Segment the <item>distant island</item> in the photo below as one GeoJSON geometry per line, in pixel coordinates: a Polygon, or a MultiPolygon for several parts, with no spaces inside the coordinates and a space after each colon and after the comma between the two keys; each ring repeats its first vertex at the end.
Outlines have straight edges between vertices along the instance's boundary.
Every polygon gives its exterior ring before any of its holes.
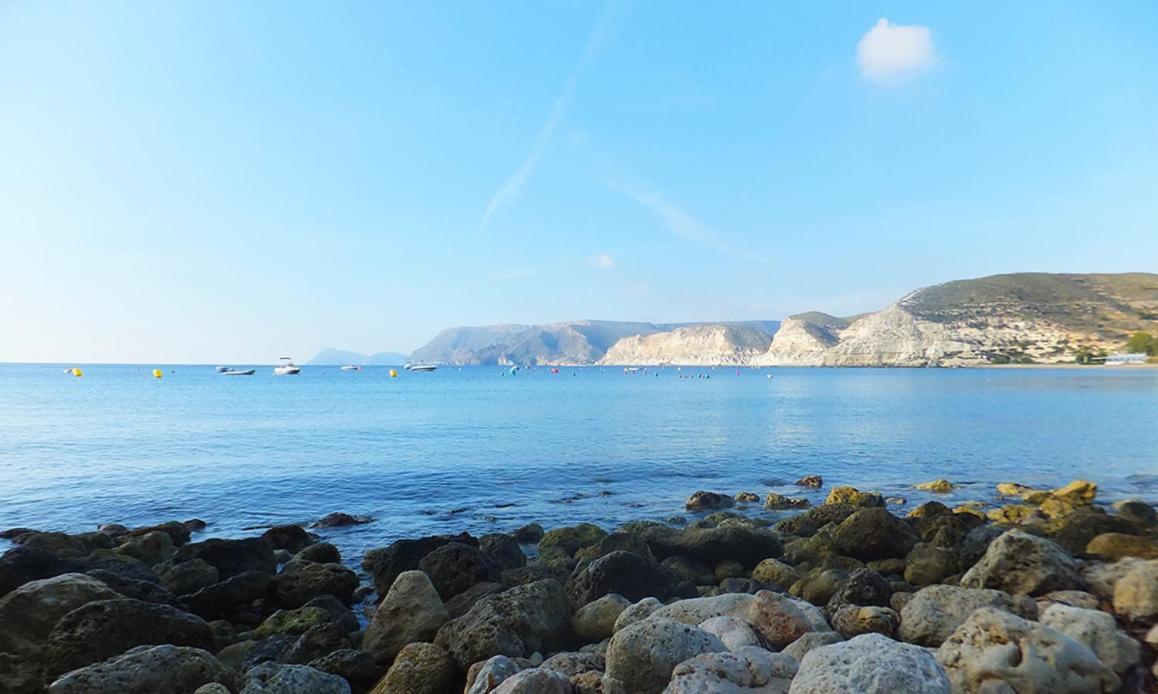
{"type": "Polygon", "coordinates": [[[309,365],[322,366],[356,365],[363,366],[372,365],[391,366],[405,364],[409,359],[408,355],[395,352],[382,352],[371,354],[366,354],[326,347],[308,362],[309,365]]]}
{"type": "MultiPolygon", "coordinates": [[[[970,366],[1001,364],[1054,364],[1090,361],[1123,349],[1135,334],[1158,336],[1158,273],[1092,274],[1016,273],[949,282],[915,290],[879,311],[843,318],[816,311],[793,315],[783,320],[667,324],[586,320],[537,325],[518,324],[447,328],[410,356],[392,353],[361,355],[327,348],[309,363],[399,364],[409,360],[456,365],[511,364],[558,365],[737,365],[885,367],[970,366]]],[[[1156,342],[1142,340],[1153,353],[1156,342]]]]}

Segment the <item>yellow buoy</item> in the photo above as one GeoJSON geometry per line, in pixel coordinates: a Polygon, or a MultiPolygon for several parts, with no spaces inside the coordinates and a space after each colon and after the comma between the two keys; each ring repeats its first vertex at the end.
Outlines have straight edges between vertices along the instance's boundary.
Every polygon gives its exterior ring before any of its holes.
{"type": "Polygon", "coordinates": [[[75,368],[72,369],[72,374],[76,377],[82,377],[83,373],[82,369],[73,367],[75,368]]]}
{"type": "Polygon", "coordinates": [[[157,379],[159,379],[163,377],[163,371],[160,369],[154,369],[152,372],[153,377],[157,379]]]}
{"type": "Polygon", "coordinates": [[[393,378],[397,377],[398,373],[395,369],[390,369],[389,372],[390,377],[393,378]]]}

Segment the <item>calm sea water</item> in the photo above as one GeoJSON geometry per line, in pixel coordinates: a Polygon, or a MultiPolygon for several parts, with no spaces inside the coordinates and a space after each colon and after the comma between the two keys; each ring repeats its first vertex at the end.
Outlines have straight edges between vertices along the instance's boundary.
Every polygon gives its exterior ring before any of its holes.
{"type": "Polygon", "coordinates": [[[1105,500],[1132,496],[1158,502],[1158,369],[862,370],[778,369],[663,369],[634,374],[611,368],[537,369],[509,376],[500,367],[449,368],[389,378],[385,366],[345,373],[334,367],[307,367],[299,377],[274,377],[266,365],[253,377],[223,377],[207,366],[170,366],[157,381],[150,366],[86,366],[84,378],[65,376],[60,366],[0,365],[0,526],[82,531],[108,521],[133,525],[199,516],[215,536],[237,535],[254,526],[307,522],[334,511],[373,516],[374,524],[325,532],[350,558],[400,537],[441,532],[509,530],[533,520],[549,526],[590,520],[606,526],[633,519],[680,515],[683,501],[695,489],[797,492],[791,481],[807,473],[909,499],[910,506],[930,497],[910,489],[912,483],[944,476],[964,486],[941,500],[991,499],[997,481],[1055,485],[1080,476],[1098,481],[1105,500]]]}

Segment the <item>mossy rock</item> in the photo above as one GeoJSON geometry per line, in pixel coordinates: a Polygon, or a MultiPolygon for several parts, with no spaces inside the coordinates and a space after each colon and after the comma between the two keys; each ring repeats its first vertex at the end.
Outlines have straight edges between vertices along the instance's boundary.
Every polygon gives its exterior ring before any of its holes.
{"type": "Polygon", "coordinates": [[[329,612],[323,608],[310,606],[289,610],[278,610],[268,617],[253,633],[254,637],[261,638],[277,634],[301,634],[312,627],[329,622],[331,618],[329,612]]]}
{"type": "Polygon", "coordinates": [[[914,488],[918,490],[940,493],[947,493],[952,491],[956,487],[948,480],[944,478],[916,484],[914,488]]]}
{"type": "Polygon", "coordinates": [[[874,507],[883,507],[885,503],[883,497],[877,492],[863,492],[851,486],[840,486],[832,489],[825,500],[825,504],[843,504],[861,508],[874,507]]]}
{"type": "Polygon", "coordinates": [[[609,534],[605,531],[592,523],[581,523],[577,525],[552,529],[544,534],[538,544],[539,554],[545,554],[550,550],[556,548],[560,549],[569,556],[573,556],[577,551],[583,547],[594,545],[609,534]]]}

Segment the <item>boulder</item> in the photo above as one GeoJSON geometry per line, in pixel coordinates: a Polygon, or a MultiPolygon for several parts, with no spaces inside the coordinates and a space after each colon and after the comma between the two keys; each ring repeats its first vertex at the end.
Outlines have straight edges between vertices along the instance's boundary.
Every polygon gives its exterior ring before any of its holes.
{"type": "Polygon", "coordinates": [[[568,676],[594,671],[602,672],[605,667],[605,659],[603,655],[597,653],[583,652],[563,652],[555,654],[543,661],[539,667],[543,669],[555,671],[568,676]]]}
{"type": "Polygon", "coordinates": [[[190,595],[183,595],[180,599],[190,611],[206,619],[215,619],[230,616],[235,608],[245,605],[265,596],[268,592],[272,582],[271,576],[265,572],[250,571],[238,574],[218,583],[203,588],[190,595]]]}
{"type": "Polygon", "coordinates": [[[263,638],[276,634],[292,634],[299,635],[311,628],[318,625],[329,623],[331,615],[326,610],[316,607],[302,607],[292,610],[278,610],[265,619],[257,629],[253,630],[252,634],[254,638],[263,638]]]}
{"type": "Polygon", "coordinates": [[[448,622],[438,631],[435,642],[449,652],[461,669],[465,670],[472,664],[495,655],[505,655],[511,657],[526,657],[537,651],[541,652],[557,649],[568,641],[571,635],[571,613],[563,587],[554,579],[547,579],[515,587],[501,593],[484,598],[477,603],[463,616],[448,622]]]}
{"type": "Polygon", "coordinates": [[[530,580],[515,582],[508,585],[501,583],[487,582],[479,583],[460,593],[444,603],[450,620],[463,615],[480,600],[485,597],[502,592],[508,588],[546,578],[551,576],[539,576],[530,580]]]}
{"type": "Polygon", "coordinates": [[[175,595],[157,583],[130,578],[101,569],[92,569],[85,574],[104,583],[111,589],[122,596],[150,602],[173,605],[178,605],[178,601],[175,595]]]}
{"type": "Polygon", "coordinates": [[[603,689],[606,694],[659,694],[666,687],[676,666],[692,657],[705,653],[727,651],[726,646],[716,637],[696,627],[667,619],[649,618],[618,631],[612,638],[607,649],[603,689]]]}
{"type": "Polygon", "coordinates": [[[377,593],[384,596],[399,574],[404,571],[417,569],[420,561],[430,552],[445,544],[452,542],[477,546],[478,540],[466,533],[452,536],[430,536],[418,539],[407,539],[399,540],[386,547],[369,550],[363,557],[362,568],[372,577],[377,593]]]}
{"type": "Polygon", "coordinates": [[[1056,543],[1073,555],[1081,555],[1091,540],[1097,536],[1107,533],[1119,533],[1129,535],[1135,535],[1140,531],[1135,524],[1122,517],[1108,514],[1100,510],[1089,509],[1076,512],[1066,516],[1056,523],[1056,531],[1053,538],[1056,543]]]}
{"type": "Polygon", "coordinates": [[[888,607],[894,589],[885,578],[876,572],[866,568],[855,569],[833,594],[827,603],[827,608],[830,614],[844,605],[865,606],[875,606],[888,607]]]}
{"type": "Polygon", "coordinates": [[[803,578],[797,583],[790,587],[790,593],[803,598],[813,605],[825,606],[830,603],[832,599],[849,578],[849,572],[838,569],[827,569],[818,572],[814,572],[803,578]]]}
{"type": "Polygon", "coordinates": [[[693,493],[684,504],[687,511],[695,512],[731,508],[735,503],[733,498],[725,494],[701,490],[693,493]]]}
{"type": "Polygon", "coordinates": [[[452,542],[439,547],[428,554],[419,562],[419,569],[428,575],[432,583],[443,600],[448,600],[455,595],[481,582],[495,582],[501,579],[500,569],[488,559],[479,548],[461,543],[452,542]]]}
{"type": "Polygon", "coordinates": [[[428,642],[433,640],[439,629],[450,619],[449,615],[431,581],[424,572],[413,570],[400,573],[375,612],[363,638],[361,648],[374,657],[378,663],[390,664],[406,644],[413,642],[428,642]]]}
{"type": "Polygon", "coordinates": [[[783,648],[807,632],[830,629],[821,613],[814,607],[780,594],[769,591],[760,591],[753,596],[750,605],[745,612],[739,615],[753,626],[771,648],[778,649],[783,648]]]}
{"type": "Polygon", "coordinates": [[[163,586],[176,595],[192,594],[201,589],[219,582],[219,573],[216,567],[201,559],[193,559],[179,563],[170,565],[160,571],[159,577],[163,586]]]}
{"type": "Polygon", "coordinates": [[[276,571],[276,562],[273,555],[273,547],[263,537],[237,540],[209,539],[201,542],[186,544],[178,549],[173,558],[174,564],[194,559],[200,559],[217,568],[221,581],[245,572],[254,571],[272,574],[276,571]]]}
{"type": "Polygon", "coordinates": [[[322,528],[342,527],[365,524],[372,522],[373,518],[366,516],[356,516],[342,512],[332,512],[313,523],[313,527],[322,528]]]}
{"type": "Polygon", "coordinates": [[[0,690],[8,694],[41,694],[44,690],[44,686],[41,676],[41,667],[38,659],[0,652],[0,690]]]}
{"type": "Polygon", "coordinates": [[[938,649],[936,657],[947,673],[955,691],[970,692],[1005,691],[1069,694],[1116,691],[1120,683],[1118,677],[1084,644],[1047,625],[1027,620],[997,609],[982,608],[975,611],[938,649]]]}
{"type": "Polygon", "coordinates": [[[758,582],[785,590],[801,578],[800,574],[795,568],[776,559],[769,558],[762,561],[752,570],[751,578],[758,582]]]}
{"type": "Polygon", "coordinates": [[[775,531],[783,535],[806,537],[813,535],[821,528],[831,523],[839,523],[857,510],[854,506],[846,504],[825,504],[778,522],[773,527],[775,531]]]}
{"type": "Polygon", "coordinates": [[[320,671],[308,666],[267,662],[256,666],[248,671],[245,676],[245,685],[240,694],[296,694],[308,692],[312,694],[350,694],[350,685],[340,677],[320,671]]]}
{"type": "Polygon", "coordinates": [[[555,528],[545,533],[538,543],[538,550],[541,556],[553,549],[559,549],[568,556],[572,556],[581,548],[595,544],[607,536],[607,532],[595,525],[588,523],[581,523],[574,526],[555,528]]]}
{"type": "Polygon", "coordinates": [[[521,527],[512,534],[518,542],[522,544],[536,544],[541,540],[545,533],[541,524],[537,523],[531,523],[521,527]]]}
{"type": "Polygon", "coordinates": [[[952,550],[926,543],[918,543],[905,558],[904,579],[915,586],[925,586],[941,582],[959,572],[959,565],[956,553],[952,550]]]}
{"type": "Polygon", "coordinates": [[[171,536],[167,533],[159,531],[152,531],[140,535],[130,536],[114,550],[117,554],[134,558],[150,566],[156,565],[170,558],[175,552],[175,547],[171,536]]]}
{"type": "Polygon", "coordinates": [[[682,578],[695,585],[707,585],[713,583],[715,578],[712,568],[696,560],[680,556],[672,556],[663,560],[662,565],[670,569],[682,578]]]}
{"type": "Polygon", "coordinates": [[[337,624],[329,622],[313,626],[300,635],[297,639],[284,653],[280,661],[289,664],[307,664],[332,652],[350,648],[352,644],[349,634],[337,624]]]}
{"type": "Polygon", "coordinates": [[[506,656],[499,655],[474,664],[470,668],[467,675],[466,688],[464,694],[487,694],[492,691],[503,681],[520,671],[522,667],[506,656]]]}
{"type": "Polygon", "coordinates": [[[322,595],[332,595],[345,603],[350,601],[359,583],[357,576],[353,571],[339,564],[319,563],[301,561],[288,563],[273,579],[272,593],[280,606],[291,608],[299,607],[315,597],[322,595]]]}
{"type": "Polygon", "coordinates": [[[795,483],[796,485],[811,488],[820,488],[823,484],[823,476],[811,474],[812,475],[806,475],[798,479],[795,483]]]}
{"type": "Polygon", "coordinates": [[[1100,602],[1096,595],[1083,591],[1074,591],[1054,591],[1035,598],[1039,614],[1051,605],[1056,604],[1087,609],[1099,609],[1100,602]]]}
{"type": "Polygon", "coordinates": [[[986,524],[975,528],[967,533],[958,550],[960,568],[967,569],[975,564],[984,555],[992,541],[1003,534],[1005,530],[999,526],[986,524]]]}
{"type": "Polygon", "coordinates": [[[632,533],[618,531],[609,534],[594,544],[582,548],[575,553],[574,558],[579,561],[596,559],[615,551],[629,551],[650,558],[655,558],[645,538],[632,533]]]}
{"type": "Polygon", "coordinates": [[[1037,615],[1034,602],[1024,596],[1015,597],[1003,591],[986,589],[973,589],[947,585],[934,585],[922,589],[913,594],[900,611],[901,622],[898,635],[901,640],[924,646],[937,647],[963,624],[974,611],[983,607],[999,609],[1029,619],[1035,619],[1037,615]]]}
{"type": "Polygon", "coordinates": [[[31,530],[12,537],[12,542],[18,545],[50,552],[62,558],[81,559],[98,550],[110,550],[114,545],[113,537],[100,533],[90,533],[70,534],[59,532],[44,532],[31,530]]]}
{"type": "Polygon", "coordinates": [[[129,599],[108,599],[88,603],[68,613],[58,622],[50,633],[45,651],[45,675],[50,677],[108,659],[136,646],[168,644],[209,650],[214,645],[212,631],[206,622],[199,617],[170,606],[129,599]]]}
{"type": "Polygon", "coordinates": [[[431,643],[415,642],[407,645],[401,650],[385,676],[373,690],[373,694],[443,694],[451,691],[457,675],[455,662],[443,648],[431,643]]]}
{"type": "Polygon", "coordinates": [[[792,657],[798,662],[802,661],[804,656],[813,649],[840,642],[845,639],[836,631],[816,631],[804,634],[784,648],[781,652],[792,657]]]}
{"type": "Polygon", "coordinates": [[[871,492],[862,492],[851,486],[840,486],[832,489],[825,500],[825,504],[842,505],[864,508],[885,506],[884,499],[879,493],[871,492]]]}
{"type": "Polygon", "coordinates": [[[499,533],[485,535],[480,538],[479,548],[486,559],[501,570],[518,568],[526,565],[527,558],[518,541],[514,536],[499,533]]]}
{"type": "Polygon", "coordinates": [[[656,557],[661,560],[671,556],[685,556],[713,567],[725,560],[736,560],[746,568],[753,568],[763,559],[780,557],[783,552],[783,545],[777,535],[765,529],[742,526],[722,526],[714,528],[687,528],[670,535],[656,536],[648,541],[656,557]]]}
{"type": "Polygon", "coordinates": [[[625,627],[645,619],[659,609],[663,607],[663,603],[654,598],[650,597],[634,603],[625,608],[617,618],[614,627],[614,631],[617,632],[625,627]]]}
{"type": "Polygon", "coordinates": [[[53,577],[77,569],[67,561],[48,551],[30,547],[16,546],[5,552],[0,558],[0,597],[30,581],[53,577]]]}
{"type": "Polygon", "coordinates": [[[903,558],[910,552],[917,542],[917,536],[910,526],[887,510],[882,508],[867,508],[854,513],[839,524],[833,533],[832,546],[837,553],[865,561],[890,557],[903,558]]]}
{"type": "Polygon", "coordinates": [[[765,497],[764,506],[764,510],[778,510],[804,508],[808,508],[811,504],[807,499],[798,497],[789,497],[785,495],[773,492],[769,492],[765,497]]]}
{"type": "Polygon", "coordinates": [[[1117,583],[1124,575],[1144,561],[1139,559],[1130,557],[1113,562],[1106,562],[1092,561],[1084,563],[1079,569],[1079,573],[1091,593],[1106,601],[1112,601],[1114,590],[1117,583]]]}
{"type": "Polygon", "coordinates": [[[750,690],[772,694],[786,692],[799,667],[795,659],[780,653],[772,653],[758,647],[748,647],[732,653],[708,653],[699,655],[682,662],[673,669],[671,681],[665,690],[664,694],[725,694],[750,690]]]}
{"type": "Polygon", "coordinates": [[[666,567],[649,558],[629,552],[617,551],[593,561],[577,572],[567,581],[566,589],[572,605],[581,606],[610,593],[615,593],[634,601],[647,597],[654,597],[662,601],[677,597],[693,597],[697,594],[694,586],[666,567]]]}
{"type": "Polygon", "coordinates": [[[948,480],[943,478],[927,482],[914,484],[914,488],[918,490],[935,492],[936,493],[947,493],[952,491],[956,487],[948,480]]]}
{"type": "Polygon", "coordinates": [[[759,501],[759,495],[753,492],[744,491],[736,493],[734,496],[735,501],[739,503],[755,503],[759,501]]]}
{"type": "Polygon", "coordinates": [[[729,650],[735,652],[742,648],[750,646],[763,647],[763,641],[760,635],[744,620],[730,615],[723,615],[710,618],[700,623],[699,628],[719,638],[729,650]]]}
{"type": "Polygon", "coordinates": [[[1086,609],[1068,606],[1055,603],[1045,608],[1040,617],[1040,623],[1053,628],[1082,643],[1092,650],[1101,662],[1120,676],[1140,661],[1141,651],[1139,643],[1118,628],[1112,615],[1093,609],[1086,609]]]}
{"type": "Polygon", "coordinates": [[[1112,532],[1095,535],[1088,543],[1084,549],[1084,553],[1090,556],[1113,561],[1127,557],[1136,557],[1142,559],[1158,559],[1158,539],[1136,535],[1112,532]]]}
{"type": "Polygon", "coordinates": [[[583,643],[594,643],[610,637],[614,634],[616,620],[624,610],[631,605],[631,601],[619,594],[609,593],[582,606],[575,614],[573,620],[574,632],[583,643]]]}
{"type": "Polygon", "coordinates": [[[1136,622],[1153,623],[1158,616],[1158,560],[1150,560],[1137,563],[1127,570],[1114,586],[1113,595],[1113,606],[1116,613],[1136,622]]]}
{"type": "Polygon", "coordinates": [[[539,667],[523,670],[505,679],[499,686],[492,690],[493,694],[572,694],[573,690],[570,680],[567,675],[551,670],[539,667]]]}
{"type": "Polygon", "coordinates": [[[949,694],[951,690],[948,678],[931,654],[924,648],[894,641],[876,633],[860,635],[850,640],[811,649],[800,662],[799,669],[788,691],[792,694],[830,694],[834,692],[845,692],[861,694],[892,694],[902,692],[920,692],[924,694],[949,694]]]}
{"type": "Polygon", "coordinates": [[[1134,523],[1139,527],[1145,529],[1151,528],[1158,524],[1158,514],[1152,505],[1138,500],[1120,500],[1111,505],[1118,515],[1134,523]]]}
{"type": "Polygon", "coordinates": [[[1016,530],[1009,530],[989,544],[984,556],[961,578],[961,586],[972,588],[991,588],[1013,593],[1037,595],[1057,590],[1080,589],[1083,585],[1073,558],[1052,541],[1016,530]]]}
{"type": "Polygon", "coordinates": [[[101,581],[83,574],[67,573],[55,577],[28,582],[0,599],[0,652],[38,658],[53,628],[68,613],[92,601],[114,599],[122,597],[101,581]]]}
{"type": "Polygon", "coordinates": [[[372,656],[357,650],[346,648],[331,652],[308,663],[309,666],[319,671],[339,676],[348,682],[354,694],[369,691],[382,677],[385,673],[385,669],[378,665],[372,656]]]}
{"type": "Polygon", "coordinates": [[[213,655],[201,649],[168,645],[138,646],[100,663],[71,671],[51,683],[47,690],[51,694],[152,694],[163,691],[169,694],[192,694],[204,685],[215,682],[229,688],[225,691],[235,691],[241,687],[240,678],[232,671],[222,665],[213,655]]]}
{"type": "Polygon", "coordinates": [[[895,634],[900,620],[899,615],[893,610],[887,607],[872,606],[864,607],[853,605],[843,605],[833,613],[831,621],[832,628],[845,638],[852,638],[861,634],[878,633],[892,638],[895,634]]]}
{"type": "Polygon", "coordinates": [[[333,545],[327,542],[316,542],[304,548],[296,553],[293,557],[294,560],[303,561],[308,561],[318,563],[341,563],[341,555],[338,549],[333,545]]]}

